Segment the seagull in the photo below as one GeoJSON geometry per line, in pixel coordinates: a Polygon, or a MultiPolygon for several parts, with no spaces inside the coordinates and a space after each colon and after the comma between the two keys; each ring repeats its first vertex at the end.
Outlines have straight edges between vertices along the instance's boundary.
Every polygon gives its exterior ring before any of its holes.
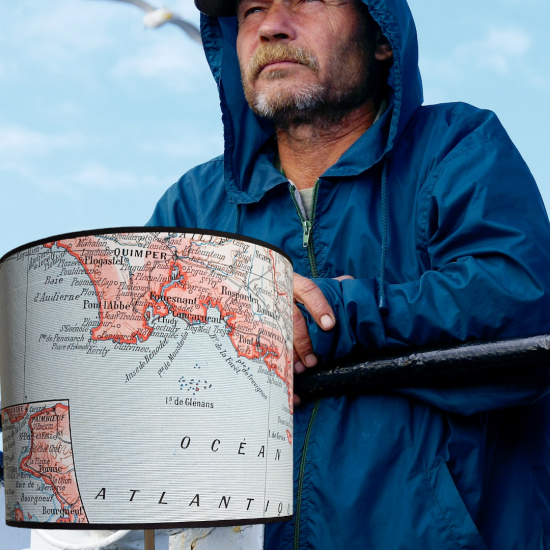
{"type": "Polygon", "coordinates": [[[186,21],[176,14],[165,7],[157,8],[142,0],[112,0],[132,4],[142,9],[145,13],[143,21],[145,26],[151,28],[157,28],[167,23],[171,23],[181,28],[190,38],[199,43],[202,43],[200,32],[196,26],[186,21]]]}

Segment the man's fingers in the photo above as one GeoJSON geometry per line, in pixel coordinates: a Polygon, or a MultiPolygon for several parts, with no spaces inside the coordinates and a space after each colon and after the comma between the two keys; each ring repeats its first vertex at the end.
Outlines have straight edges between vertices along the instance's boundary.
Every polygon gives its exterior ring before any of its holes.
{"type": "Polygon", "coordinates": [[[294,372],[295,372],[299,374],[303,373],[306,369],[306,368],[302,362],[295,348],[294,349],[294,354],[293,352],[294,358],[293,357],[294,372]]]}
{"type": "MultiPolygon", "coordinates": [[[[335,324],[335,317],[332,309],[319,287],[311,280],[294,273],[294,301],[303,304],[319,326],[325,330],[331,330],[335,324]]],[[[318,360],[314,353],[306,321],[300,310],[295,303],[293,313],[294,346],[293,351],[294,371],[299,374],[303,373],[308,367],[313,367],[317,364],[318,360]]],[[[297,406],[300,404],[300,396],[293,394],[293,404],[297,406]]],[[[342,280],[352,276],[342,276],[337,279],[342,280]]]]}
{"type": "Polygon", "coordinates": [[[295,362],[295,369],[298,373],[302,368],[300,364],[301,362],[304,367],[314,367],[317,363],[317,357],[314,355],[310,337],[308,331],[307,324],[299,308],[294,303],[293,316],[294,348],[299,360],[295,362]]]}
{"type": "MultiPolygon", "coordinates": [[[[299,303],[303,304],[312,316],[317,324],[325,330],[329,330],[333,328],[335,323],[335,317],[332,309],[319,287],[313,281],[295,273],[294,276],[294,300],[299,303]]],[[[300,349],[298,351],[301,357],[300,349]]]]}

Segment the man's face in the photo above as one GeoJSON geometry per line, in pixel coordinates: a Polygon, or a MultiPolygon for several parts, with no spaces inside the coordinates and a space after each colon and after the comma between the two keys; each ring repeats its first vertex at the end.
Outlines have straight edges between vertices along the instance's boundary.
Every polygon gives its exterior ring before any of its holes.
{"type": "Polygon", "coordinates": [[[365,102],[370,94],[369,70],[373,47],[368,46],[366,22],[351,0],[241,0],[238,5],[239,30],[237,48],[246,100],[256,113],[282,124],[300,121],[307,122],[309,118],[323,116],[334,119],[365,102]]]}

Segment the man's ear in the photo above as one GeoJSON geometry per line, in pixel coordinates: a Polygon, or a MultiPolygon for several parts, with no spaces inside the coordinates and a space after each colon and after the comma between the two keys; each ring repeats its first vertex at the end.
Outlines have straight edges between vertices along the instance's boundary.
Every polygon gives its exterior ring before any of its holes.
{"type": "Polygon", "coordinates": [[[376,38],[376,44],[374,56],[376,60],[382,62],[389,61],[393,59],[393,51],[390,43],[388,39],[384,36],[380,30],[378,30],[376,38]]]}

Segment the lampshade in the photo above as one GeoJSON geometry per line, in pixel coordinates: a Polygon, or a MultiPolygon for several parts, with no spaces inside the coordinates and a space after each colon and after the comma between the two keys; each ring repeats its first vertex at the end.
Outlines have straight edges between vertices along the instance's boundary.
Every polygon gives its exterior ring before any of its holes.
{"type": "Polygon", "coordinates": [[[197,229],[160,227],[107,229],[62,235],[34,242],[8,253],[0,261],[0,364],[7,525],[18,527],[104,529],[144,529],[248,524],[287,520],[292,516],[292,305],[292,265],[288,255],[273,246],[249,237],[197,229]]]}

